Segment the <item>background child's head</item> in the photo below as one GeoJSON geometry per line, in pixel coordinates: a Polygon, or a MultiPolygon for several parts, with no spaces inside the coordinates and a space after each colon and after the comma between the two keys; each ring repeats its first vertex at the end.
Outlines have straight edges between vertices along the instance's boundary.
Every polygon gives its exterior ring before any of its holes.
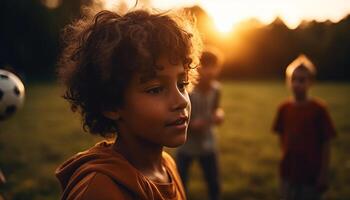
{"type": "Polygon", "coordinates": [[[308,89],[310,88],[315,77],[316,73],[316,69],[313,63],[304,55],[300,55],[299,57],[294,60],[291,64],[289,64],[286,70],[286,80],[288,85],[291,89],[293,93],[293,95],[297,98],[303,98],[307,96],[308,89]]]}
{"type": "Polygon", "coordinates": [[[209,82],[216,79],[220,72],[222,64],[222,57],[219,51],[212,47],[204,50],[200,58],[200,63],[201,67],[198,69],[199,75],[199,81],[209,82]]]}
{"type": "Polygon", "coordinates": [[[66,44],[60,61],[59,76],[66,86],[66,90],[64,96],[70,103],[73,111],[78,111],[82,114],[84,129],[90,132],[104,136],[118,131],[114,121],[105,117],[103,112],[115,109],[123,105],[123,96],[130,81],[136,72],[140,72],[151,75],[162,67],[155,64],[160,57],[167,57],[171,63],[182,63],[190,81],[192,80],[192,70],[199,64],[200,40],[191,23],[178,15],[174,16],[169,13],[161,13],[155,14],[142,10],[130,12],[122,16],[114,12],[108,11],[101,11],[94,16],[86,17],[72,24],[65,30],[64,37],[66,44]]]}

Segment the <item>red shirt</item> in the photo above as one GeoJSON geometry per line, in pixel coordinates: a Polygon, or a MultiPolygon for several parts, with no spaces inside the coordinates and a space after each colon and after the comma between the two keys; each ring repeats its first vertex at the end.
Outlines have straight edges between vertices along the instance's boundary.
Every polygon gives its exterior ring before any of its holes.
{"type": "Polygon", "coordinates": [[[295,183],[305,183],[312,184],[316,182],[320,172],[322,157],[322,143],[328,140],[336,135],[335,129],[325,104],[313,99],[303,104],[297,104],[292,101],[286,101],[280,105],[277,114],[273,127],[273,130],[282,136],[282,160],[280,164],[280,174],[283,179],[295,183]]]}

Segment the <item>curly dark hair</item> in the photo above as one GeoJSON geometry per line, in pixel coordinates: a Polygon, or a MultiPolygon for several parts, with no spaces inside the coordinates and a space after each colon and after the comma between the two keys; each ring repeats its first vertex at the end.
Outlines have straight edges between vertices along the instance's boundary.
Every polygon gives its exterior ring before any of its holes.
{"type": "Polygon", "coordinates": [[[105,117],[102,112],[117,108],[123,105],[123,95],[132,77],[135,72],[154,73],[159,69],[156,65],[156,60],[163,55],[167,56],[170,63],[182,63],[188,75],[188,79],[192,82],[195,69],[199,63],[199,59],[201,48],[201,41],[192,22],[180,15],[173,15],[169,12],[165,13],[154,13],[144,10],[137,10],[121,15],[114,12],[105,10],[98,13],[94,16],[83,18],[69,25],[64,29],[63,36],[64,48],[58,64],[58,75],[60,80],[66,87],[63,97],[69,102],[73,112],[78,111],[82,117],[83,129],[93,134],[98,134],[105,137],[115,134],[117,130],[115,122],[105,117]]]}

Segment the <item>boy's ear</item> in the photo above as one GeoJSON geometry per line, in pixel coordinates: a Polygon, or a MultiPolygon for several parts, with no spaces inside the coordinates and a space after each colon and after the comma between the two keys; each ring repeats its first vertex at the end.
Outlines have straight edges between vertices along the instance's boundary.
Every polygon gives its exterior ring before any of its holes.
{"type": "Polygon", "coordinates": [[[120,113],[117,111],[104,111],[103,114],[106,118],[113,120],[119,120],[120,118],[120,113]]]}

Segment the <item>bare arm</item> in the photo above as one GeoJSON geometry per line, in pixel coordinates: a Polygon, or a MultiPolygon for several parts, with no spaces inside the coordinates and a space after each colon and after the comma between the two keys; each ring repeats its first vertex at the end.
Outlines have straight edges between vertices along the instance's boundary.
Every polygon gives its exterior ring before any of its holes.
{"type": "Polygon", "coordinates": [[[321,163],[320,175],[318,179],[317,185],[321,192],[326,190],[328,186],[328,182],[327,178],[329,170],[330,158],[330,141],[326,141],[322,144],[322,148],[321,157],[322,158],[321,163]]]}
{"type": "Polygon", "coordinates": [[[215,99],[213,112],[212,117],[212,123],[215,125],[219,125],[223,123],[224,119],[224,114],[225,116],[224,110],[220,107],[221,97],[221,91],[219,88],[216,93],[216,95],[215,99]]]}
{"type": "Polygon", "coordinates": [[[214,111],[213,116],[213,122],[215,125],[219,125],[223,123],[224,119],[224,114],[225,114],[223,109],[222,108],[218,108],[214,111]]]}
{"type": "Polygon", "coordinates": [[[6,183],[6,179],[4,175],[0,169],[0,184],[2,184],[6,183]]]}

